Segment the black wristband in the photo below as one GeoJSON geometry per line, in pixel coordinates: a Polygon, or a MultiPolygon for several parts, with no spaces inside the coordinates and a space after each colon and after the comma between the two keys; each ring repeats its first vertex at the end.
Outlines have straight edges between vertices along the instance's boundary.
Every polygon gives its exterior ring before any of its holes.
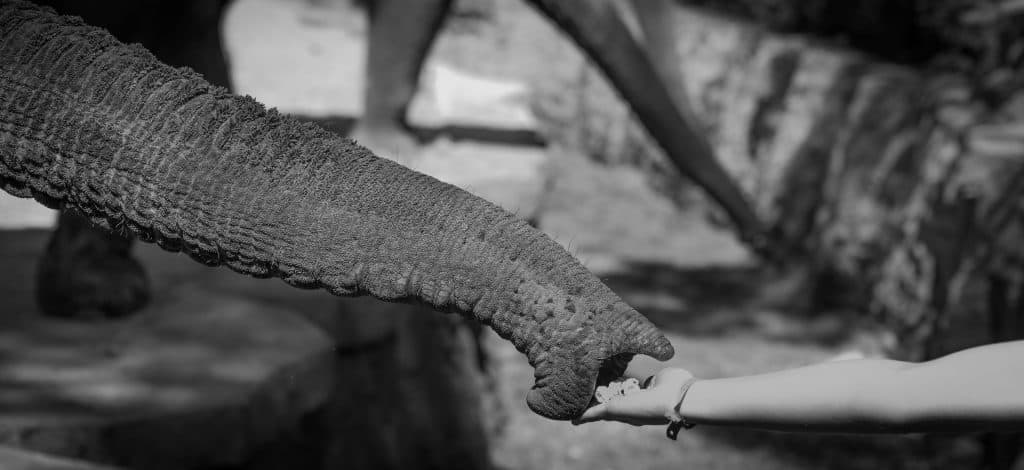
{"type": "Polygon", "coordinates": [[[678,399],[675,406],[672,409],[672,414],[667,418],[671,421],[666,430],[666,436],[672,440],[676,440],[680,429],[690,429],[694,427],[696,423],[688,422],[685,417],[680,414],[680,407],[691,386],[698,381],[696,378],[692,377],[681,386],[678,399]]]}

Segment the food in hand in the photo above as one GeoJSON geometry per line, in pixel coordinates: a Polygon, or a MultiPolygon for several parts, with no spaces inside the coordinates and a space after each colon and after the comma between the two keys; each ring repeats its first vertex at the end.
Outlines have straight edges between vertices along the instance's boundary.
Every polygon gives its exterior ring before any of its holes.
{"type": "Polygon", "coordinates": [[[629,378],[612,381],[606,386],[598,386],[595,393],[595,397],[599,403],[605,403],[639,391],[641,390],[638,380],[634,378],[629,378]]]}

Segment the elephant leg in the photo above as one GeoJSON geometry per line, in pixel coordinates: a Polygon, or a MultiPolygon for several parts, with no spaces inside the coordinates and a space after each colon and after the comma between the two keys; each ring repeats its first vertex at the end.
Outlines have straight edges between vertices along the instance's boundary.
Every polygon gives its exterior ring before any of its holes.
{"type": "Polygon", "coordinates": [[[366,87],[364,97],[364,114],[352,134],[353,138],[367,146],[392,157],[407,155],[416,149],[416,140],[406,123],[406,114],[417,87],[419,76],[426,57],[441,27],[451,4],[451,0],[373,0],[367,3],[370,20],[368,52],[366,66],[366,87]]]}
{"type": "Polygon", "coordinates": [[[734,181],[716,160],[710,145],[699,130],[698,121],[688,109],[680,107],[644,49],[635,39],[611,3],[606,0],[531,0],[532,4],[550,18],[580,46],[606,75],[611,83],[631,106],[636,116],[682,174],[696,182],[725,210],[742,239],[758,251],[766,252],[768,238],[752,207],[734,181]]]}
{"type": "Polygon", "coordinates": [[[61,211],[59,222],[38,265],[36,292],[38,302],[43,312],[52,316],[67,318],[92,319],[113,318],[125,316],[143,307],[149,299],[148,283],[143,267],[130,255],[132,240],[100,228],[73,211],[61,211]]]}
{"type": "MultiPolygon", "coordinates": [[[[113,233],[95,226],[86,219],[72,211],[61,210],[55,229],[39,262],[36,279],[36,299],[43,314],[57,317],[90,320],[126,316],[144,307],[149,301],[148,284],[144,269],[131,254],[132,236],[113,233]]],[[[129,2],[116,2],[99,3],[64,0],[43,0],[38,3],[54,8],[60,14],[80,16],[87,21],[106,28],[123,41],[139,41],[143,34],[139,27],[145,20],[142,9],[134,10],[129,2]]]]}

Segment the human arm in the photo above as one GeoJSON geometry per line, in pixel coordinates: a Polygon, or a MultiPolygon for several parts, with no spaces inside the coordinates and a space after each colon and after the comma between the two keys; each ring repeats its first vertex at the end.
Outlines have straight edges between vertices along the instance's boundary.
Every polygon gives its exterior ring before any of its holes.
{"type": "MultiPolygon", "coordinates": [[[[887,360],[856,360],[832,362],[759,375],[698,381],[691,386],[679,408],[679,414],[693,423],[804,432],[893,433],[1024,429],[1024,340],[978,347],[923,363],[911,363],[887,360]]],[[[649,389],[588,409],[579,422],[607,419],[639,424],[664,424],[677,402],[679,388],[691,375],[680,369],[668,369],[658,374],[649,389]]]]}

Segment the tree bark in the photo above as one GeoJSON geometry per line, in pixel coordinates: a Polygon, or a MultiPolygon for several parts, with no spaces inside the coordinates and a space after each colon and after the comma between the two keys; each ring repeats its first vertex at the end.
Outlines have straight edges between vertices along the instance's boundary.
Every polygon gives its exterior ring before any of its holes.
{"type": "Polygon", "coordinates": [[[938,354],[951,346],[934,342],[941,331],[965,318],[984,319],[987,278],[994,272],[1017,279],[1024,259],[1019,245],[1021,199],[1024,182],[1024,93],[1019,92],[1021,77],[1010,62],[972,73],[956,69],[920,68],[884,62],[853,50],[840,49],[805,36],[779,35],[752,24],[694,9],[681,9],[676,15],[679,61],[691,101],[708,124],[715,152],[756,203],[759,216],[818,272],[819,286],[834,286],[819,296],[833,306],[851,307],[869,311],[898,331],[908,357],[938,354]]]}

